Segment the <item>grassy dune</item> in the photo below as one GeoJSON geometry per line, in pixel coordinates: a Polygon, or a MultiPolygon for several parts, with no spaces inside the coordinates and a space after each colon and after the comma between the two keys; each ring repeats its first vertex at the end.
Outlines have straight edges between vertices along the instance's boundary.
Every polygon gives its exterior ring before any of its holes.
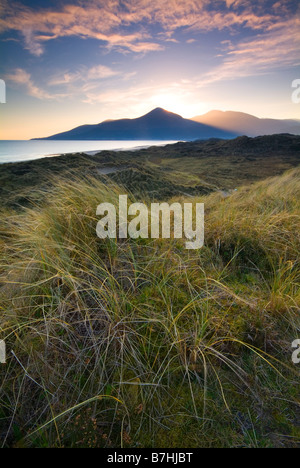
{"type": "MultiPolygon", "coordinates": [[[[299,368],[291,362],[291,342],[299,336],[299,319],[300,169],[296,168],[278,176],[240,189],[226,198],[219,191],[193,200],[205,203],[205,246],[199,251],[187,251],[182,240],[99,240],[96,235],[96,206],[105,200],[116,204],[124,188],[88,177],[68,182],[58,177],[54,187],[43,202],[17,212],[3,208],[1,219],[0,337],[7,341],[8,365],[0,367],[0,435],[2,446],[67,447],[295,447],[300,443],[299,368]]],[[[185,201],[183,196],[172,200],[185,201]]]]}
{"type": "Polygon", "coordinates": [[[185,142],[158,147],[154,146],[149,148],[132,151],[103,151],[93,156],[85,154],[72,154],[12,164],[0,164],[0,204],[14,208],[20,205],[40,202],[41,198],[47,196],[51,186],[55,185],[58,179],[70,179],[79,174],[86,177],[92,176],[101,179],[101,171],[108,167],[118,171],[110,176],[116,184],[123,185],[141,199],[146,195],[153,200],[166,200],[171,197],[189,194],[190,196],[205,195],[217,190],[231,190],[242,185],[247,185],[282,173],[299,165],[300,161],[300,136],[288,135],[275,135],[254,138],[240,137],[233,140],[216,140],[185,142]]]}

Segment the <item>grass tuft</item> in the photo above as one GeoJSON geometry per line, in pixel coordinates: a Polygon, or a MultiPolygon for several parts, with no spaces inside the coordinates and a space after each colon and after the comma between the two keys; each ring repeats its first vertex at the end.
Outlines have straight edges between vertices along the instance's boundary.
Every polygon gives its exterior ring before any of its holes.
{"type": "MultiPolygon", "coordinates": [[[[0,368],[0,437],[3,446],[64,447],[267,447],[296,446],[300,440],[299,413],[299,371],[291,362],[291,343],[299,334],[299,260],[300,222],[299,218],[300,168],[241,189],[226,197],[218,192],[192,200],[205,203],[205,245],[200,251],[187,251],[182,240],[100,240],[96,235],[96,206],[103,201],[118,204],[118,195],[125,190],[111,182],[92,179],[57,180],[55,187],[43,202],[18,212],[7,210],[2,212],[1,237],[0,337],[5,340],[9,351],[7,365],[0,368]]],[[[172,199],[184,202],[184,197],[172,199]]]]}

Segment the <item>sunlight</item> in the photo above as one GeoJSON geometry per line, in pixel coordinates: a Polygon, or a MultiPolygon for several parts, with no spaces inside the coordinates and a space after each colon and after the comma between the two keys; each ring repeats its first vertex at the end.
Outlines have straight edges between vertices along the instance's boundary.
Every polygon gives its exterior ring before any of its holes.
{"type": "Polygon", "coordinates": [[[187,96],[182,93],[158,93],[150,98],[150,103],[153,108],[157,107],[161,107],[168,111],[173,112],[180,115],[185,118],[188,118],[195,115],[198,115],[205,111],[202,102],[193,102],[191,95],[187,96]]]}

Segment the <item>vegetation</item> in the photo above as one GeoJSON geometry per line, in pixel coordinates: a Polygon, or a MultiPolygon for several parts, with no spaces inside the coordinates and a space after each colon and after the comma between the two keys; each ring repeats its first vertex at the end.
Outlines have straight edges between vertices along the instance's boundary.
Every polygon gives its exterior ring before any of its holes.
{"type": "MultiPolygon", "coordinates": [[[[225,195],[221,191],[196,196],[193,201],[205,202],[205,246],[196,252],[184,249],[184,240],[101,240],[96,237],[96,206],[103,201],[117,203],[118,194],[128,190],[129,181],[120,179],[122,172],[113,174],[115,179],[85,175],[69,182],[62,173],[35,190],[28,207],[12,209],[18,203],[10,190],[10,203],[2,209],[1,245],[0,337],[7,342],[8,364],[0,367],[0,437],[3,446],[64,447],[296,447],[300,441],[299,368],[291,362],[291,342],[299,336],[299,313],[300,169],[296,168],[275,177],[246,186],[225,195]],[[115,184],[118,177],[125,187],[115,184]]],[[[217,173],[227,161],[211,165],[211,185],[226,189],[235,188],[217,179],[217,173]]],[[[170,162],[155,160],[154,148],[145,170],[162,171],[170,162]]],[[[176,183],[172,200],[184,202],[186,196],[177,192],[176,183]]],[[[172,170],[182,170],[182,160],[178,159],[172,170]]],[[[199,177],[191,168],[186,177],[199,177]]],[[[148,201],[154,196],[150,189],[146,195],[148,201]]],[[[281,171],[271,165],[268,170],[281,171]]],[[[124,163],[120,153],[119,164],[124,163]]],[[[82,154],[81,161],[89,159],[82,154]]]]}
{"type": "Polygon", "coordinates": [[[94,156],[83,154],[72,154],[32,161],[12,164],[0,164],[0,194],[2,206],[15,207],[26,204],[40,202],[41,198],[47,196],[51,186],[56,184],[56,180],[63,178],[70,179],[79,174],[86,177],[93,176],[105,181],[101,174],[107,168],[118,171],[109,175],[117,184],[123,185],[137,197],[164,201],[173,196],[206,194],[218,190],[230,191],[242,185],[253,183],[271,176],[280,175],[285,171],[299,165],[300,157],[300,136],[288,135],[276,135],[253,138],[241,137],[234,140],[215,140],[187,142],[132,151],[103,151],[94,156]]]}

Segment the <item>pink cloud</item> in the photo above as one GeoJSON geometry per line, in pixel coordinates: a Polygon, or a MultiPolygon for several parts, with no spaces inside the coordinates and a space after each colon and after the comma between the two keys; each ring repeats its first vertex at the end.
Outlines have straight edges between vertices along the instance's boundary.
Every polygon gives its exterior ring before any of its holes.
{"type": "Polygon", "coordinates": [[[263,34],[258,35],[253,39],[244,41],[234,46],[231,42],[222,44],[228,49],[222,53],[223,60],[222,64],[200,78],[197,83],[199,87],[205,86],[217,81],[234,79],[237,77],[245,77],[268,73],[272,70],[284,67],[289,67],[299,65],[300,61],[299,57],[300,43],[300,18],[298,17],[285,23],[281,23],[278,28],[272,29],[263,34]]]}
{"type": "Polygon", "coordinates": [[[50,94],[46,91],[36,85],[33,81],[30,74],[24,70],[20,68],[14,70],[11,74],[6,75],[5,78],[7,82],[12,82],[18,85],[25,87],[27,91],[28,95],[41,100],[48,100],[62,98],[67,96],[65,95],[60,95],[50,94]]]}
{"type": "Polygon", "coordinates": [[[103,0],[79,1],[75,4],[67,4],[58,9],[34,10],[18,3],[1,0],[2,15],[0,21],[0,31],[14,30],[20,32],[25,40],[25,47],[33,54],[38,56],[42,54],[44,49],[44,43],[59,37],[74,36],[97,39],[103,42],[109,48],[114,48],[140,53],[162,50],[163,46],[151,37],[145,26],[156,23],[161,26],[165,34],[165,40],[170,39],[172,32],[181,27],[196,31],[204,31],[232,29],[238,26],[242,26],[255,30],[267,30],[275,28],[277,24],[290,18],[289,3],[285,0],[275,3],[273,7],[265,13],[266,2],[262,0],[252,2],[241,0],[221,0],[214,2],[207,0],[126,0],[103,0]],[[130,34],[124,32],[123,26],[130,26],[136,30],[130,34]],[[211,8],[216,4],[216,9],[211,8]]]}

